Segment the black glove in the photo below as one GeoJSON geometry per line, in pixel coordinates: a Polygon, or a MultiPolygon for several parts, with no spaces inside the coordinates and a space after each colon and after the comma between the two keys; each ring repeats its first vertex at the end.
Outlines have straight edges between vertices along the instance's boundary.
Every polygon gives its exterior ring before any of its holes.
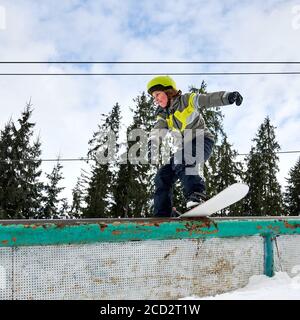
{"type": "Polygon", "coordinates": [[[243,98],[240,93],[235,91],[236,92],[231,92],[228,94],[228,98],[229,104],[237,103],[235,104],[238,106],[240,106],[242,104],[243,98]]]}

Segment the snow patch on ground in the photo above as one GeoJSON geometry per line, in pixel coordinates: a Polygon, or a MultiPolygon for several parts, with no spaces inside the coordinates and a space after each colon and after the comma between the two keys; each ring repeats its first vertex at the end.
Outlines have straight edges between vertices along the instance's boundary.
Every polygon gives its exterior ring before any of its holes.
{"type": "Polygon", "coordinates": [[[191,296],[183,299],[196,300],[300,300],[300,274],[292,278],[285,272],[277,272],[272,278],[263,275],[255,276],[251,277],[247,286],[243,288],[230,292],[214,296],[204,297],[191,296]]]}

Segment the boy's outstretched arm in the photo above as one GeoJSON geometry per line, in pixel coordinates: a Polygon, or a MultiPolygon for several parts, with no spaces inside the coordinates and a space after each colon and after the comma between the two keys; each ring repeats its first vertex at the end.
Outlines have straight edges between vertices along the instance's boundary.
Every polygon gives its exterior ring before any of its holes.
{"type": "Polygon", "coordinates": [[[242,105],[243,98],[239,92],[235,91],[234,92],[218,91],[219,92],[215,92],[203,94],[196,94],[194,97],[194,105],[196,105],[199,107],[214,107],[233,104],[234,102],[238,106],[242,105]]]}

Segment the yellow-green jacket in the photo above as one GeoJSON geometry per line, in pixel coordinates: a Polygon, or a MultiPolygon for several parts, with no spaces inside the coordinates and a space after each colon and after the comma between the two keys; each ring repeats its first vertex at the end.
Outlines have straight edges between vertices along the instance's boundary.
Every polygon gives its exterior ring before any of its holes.
{"type": "MultiPolygon", "coordinates": [[[[229,92],[221,91],[204,94],[188,93],[176,97],[172,102],[170,106],[164,109],[159,106],[156,112],[157,120],[152,131],[151,130],[150,139],[152,145],[158,145],[163,131],[167,132],[167,130],[157,130],[160,129],[167,129],[172,132],[175,136],[183,136],[185,129],[191,129],[195,132],[197,128],[203,133],[205,137],[215,140],[213,134],[209,131],[199,110],[204,107],[214,107],[226,105],[229,105],[228,98],[229,92]]],[[[178,142],[177,148],[181,146],[181,142],[178,142]]]]}

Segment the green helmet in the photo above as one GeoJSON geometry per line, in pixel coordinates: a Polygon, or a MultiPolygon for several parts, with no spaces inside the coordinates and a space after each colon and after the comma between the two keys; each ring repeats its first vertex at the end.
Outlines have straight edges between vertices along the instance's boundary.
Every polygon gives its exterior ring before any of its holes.
{"type": "Polygon", "coordinates": [[[151,94],[155,91],[158,90],[162,90],[162,91],[166,89],[172,88],[175,90],[177,90],[175,81],[170,77],[166,75],[164,76],[158,76],[149,81],[147,85],[147,90],[149,94],[151,94]]]}

